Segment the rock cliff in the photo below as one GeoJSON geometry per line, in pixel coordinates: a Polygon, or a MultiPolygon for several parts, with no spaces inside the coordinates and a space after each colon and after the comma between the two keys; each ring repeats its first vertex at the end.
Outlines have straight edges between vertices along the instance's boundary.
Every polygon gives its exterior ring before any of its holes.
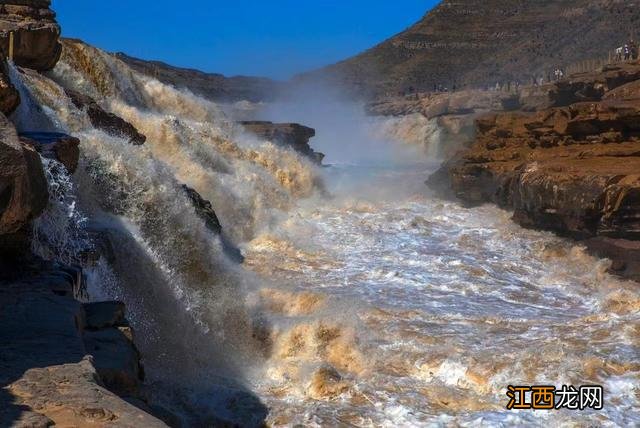
{"type": "MultiPolygon", "coordinates": [[[[70,174],[78,167],[81,140],[66,134],[34,131],[18,135],[14,125],[4,116],[15,110],[21,98],[11,81],[5,58],[9,49],[9,35],[13,33],[13,52],[15,65],[24,73],[50,70],[61,55],[60,32],[48,0],[11,0],[0,3],[0,197],[0,426],[79,426],[158,427],[166,425],[151,415],[152,411],[139,391],[144,374],[140,355],[133,342],[133,332],[124,316],[124,305],[120,302],[80,303],[88,298],[82,268],[44,260],[31,253],[32,221],[44,212],[50,202],[48,185],[41,158],[52,158],[62,163],[70,174]]],[[[125,121],[103,111],[91,100],[77,94],[73,100],[87,109],[90,119],[109,132],[129,136],[133,143],[144,143],[144,137],[125,121]]]]}
{"type": "Polygon", "coordinates": [[[399,34],[352,58],[317,71],[298,77],[303,80],[317,78],[328,79],[343,83],[355,93],[363,96],[382,95],[388,96],[403,92],[432,91],[434,87],[458,88],[495,86],[497,82],[520,82],[527,85],[536,77],[546,78],[554,69],[585,60],[608,58],[608,52],[624,43],[630,35],[637,38],[637,22],[640,17],[640,10],[636,1],[611,0],[536,0],[444,0],[414,25],[399,34]]]}
{"type": "Polygon", "coordinates": [[[30,222],[42,213],[47,206],[48,196],[47,182],[44,173],[40,157],[34,148],[20,141],[14,128],[2,114],[0,114],[0,257],[21,257],[28,251],[30,239],[30,222]]]}
{"type": "Polygon", "coordinates": [[[60,35],[60,27],[55,19],[55,14],[50,8],[50,0],[7,0],[0,3],[0,47],[6,56],[9,52],[10,33],[14,33],[14,61],[16,65],[42,71],[49,70],[53,68],[60,57],[62,48],[58,40],[60,35]]]}
{"type": "Polygon", "coordinates": [[[614,259],[613,268],[616,272],[640,280],[640,263],[631,254],[638,254],[640,229],[640,63],[607,66],[598,72],[582,74],[557,83],[547,94],[551,107],[532,112],[517,111],[488,114],[477,120],[477,134],[473,145],[449,161],[428,182],[441,191],[451,189],[454,195],[469,204],[492,202],[514,211],[514,220],[524,226],[554,231],[559,234],[581,240],[596,253],[614,259]]]}

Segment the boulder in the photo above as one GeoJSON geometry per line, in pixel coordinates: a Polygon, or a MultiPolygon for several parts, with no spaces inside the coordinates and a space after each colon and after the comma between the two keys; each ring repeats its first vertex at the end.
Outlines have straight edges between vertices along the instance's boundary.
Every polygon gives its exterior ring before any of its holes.
{"type": "Polygon", "coordinates": [[[28,144],[34,148],[43,156],[48,158],[55,159],[62,163],[66,168],[68,172],[72,174],[76,171],[78,165],[80,152],[79,147],[80,139],[63,133],[45,132],[27,132],[19,134],[21,139],[24,143],[28,144]]]}
{"type": "Polygon", "coordinates": [[[216,214],[210,202],[201,197],[199,193],[193,189],[185,185],[181,186],[192,203],[199,217],[203,219],[208,229],[217,234],[222,233],[222,227],[216,214]]]}
{"type": "Polygon", "coordinates": [[[128,139],[131,144],[136,145],[140,145],[144,144],[146,140],[146,136],[140,133],[132,124],[112,113],[105,111],[93,98],[75,91],[65,89],[67,94],[77,108],[81,109],[85,109],[92,125],[96,128],[100,129],[111,135],[128,139]]]}
{"type": "Polygon", "coordinates": [[[311,128],[295,123],[282,123],[278,124],[267,121],[242,121],[238,123],[247,131],[255,135],[259,138],[267,140],[282,146],[289,147],[320,165],[325,155],[314,151],[309,144],[309,140],[315,136],[315,130],[311,128]]]}
{"type": "Polygon", "coordinates": [[[83,341],[87,352],[93,357],[93,364],[102,381],[108,389],[122,396],[136,396],[141,382],[144,378],[144,371],[141,361],[140,353],[134,343],[133,331],[125,317],[125,306],[123,302],[117,301],[103,301],[83,304],[79,318],[83,341]]]}
{"type": "Polygon", "coordinates": [[[50,0],[6,0],[0,6],[0,48],[6,55],[9,51],[10,32],[14,34],[14,62],[19,66],[44,71],[52,69],[60,58],[62,47],[59,42],[60,32],[60,27],[55,19],[55,14],[50,8],[50,0]]]}
{"type": "Polygon", "coordinates": [[[21,143],[14,128],[4,116],[0,114],[0,254],[17,256],[27,251],[29,246],[30,230],[30,222],[43,212],[48,202],[48,187],[40,157],[36,151],[28,145],[21,143]]]}

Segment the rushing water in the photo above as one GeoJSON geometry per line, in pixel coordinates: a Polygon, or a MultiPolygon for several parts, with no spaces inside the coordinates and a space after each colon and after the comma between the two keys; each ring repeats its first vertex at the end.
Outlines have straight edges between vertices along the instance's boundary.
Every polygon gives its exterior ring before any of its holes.
{"type": "Polygon", "coordinates": [[[310,203],[291,212],[278,231],[251,242],[247,263],[257,271],[291,285],[288,291],[261,292],[264,305],[280,315],[274,340],[277,358],[271,365],[261,386],[269,398],[273,424],[380,426],[420,426],[426,424],[485,425],[534,423],[628,426],[640,423],[638,400],[639,370],[640,294],[636,284],[619,281],[605,273],[608,263],[586,256],[582,248],[548,234],[525,230],[511,223],[509,214],[493,207],[466,209],[455,203],[440,201],[419,185],[431,165],[407,165],[393,168],[346,166],[327,169],[336,196],[329,204],[310,203]],[[604,385],[605,406],[603,411],[506,411],[506,386],[511,385],[604,385]],[[324,364],[335,366],[343,379],[313,372],[324,364]]]}
{"type": "Polygon", "coordinates": [[[355,122],[345,114],[330,144],[317,139],[316,149],[327,151],[329,162],[348,150],[352,161],[319,169],[290,151],[245,136],[211,103],[136,73],[106,53],[81,45],[70,45],[50,79],[34,74],[16,75],[29,108],[13,120],[25,129],[35,108],[57,130],[72,132],[82,140],[82,160],[71,184],[66,176],[49,177],[65,191],[39,223],[40,242],[51,242],[58,255],[77,244],[78,225],[108,242],[113,251],[88,269],[92,297],[125,299],[148,373],[148,396],[191,424],[206,424],[219,417],[248,426],[259,425],[269,407],[268,422],[273,425],[378,426],[558,424],[627,426],[640,424],[639,403],[640,294],[637,285],[608,276],[606,262],[587,256],[579,246],[545,233],[524,230],[511,222],[508,213],[490,206],[471,209],[433,197],[423,182],[438,164],[416,155],[393,157],[390,145],[382,150],[362,133],[343,129],[355,122]],[[505,411],[508,384],[604,385],[605,399],[603,411],[505,411]],[[85,113],[71,104],[61,86],[84,91],[146,133],[148,142],[140,148],[92,128],[85,113]],[[247,256],[243,267],[225,258],[219,238],[208,231],[180,187],[185,182],[212,202],[226,232],[247,256]]]}

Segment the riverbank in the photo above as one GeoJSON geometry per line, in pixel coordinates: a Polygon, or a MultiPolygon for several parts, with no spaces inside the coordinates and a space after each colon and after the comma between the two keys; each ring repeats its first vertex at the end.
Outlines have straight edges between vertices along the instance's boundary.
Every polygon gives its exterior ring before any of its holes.
{"type": "Polygon", "coordinates": [[[490,202],[514,212],[513,219],[522,226],[550,231],[578,240],[595,254],[613,260],[611,271],[627,278],[640,280],[640,175],[640,64],[633,62],[607,66],[595,72],[575,75],[546,88],[546,101],[533,110],[520,108],[480,116],[476,122],[476,134],[469,146],[461,150],[430,178],[428,184],[442,195],[457,198],[471,206],[490,202]]]}

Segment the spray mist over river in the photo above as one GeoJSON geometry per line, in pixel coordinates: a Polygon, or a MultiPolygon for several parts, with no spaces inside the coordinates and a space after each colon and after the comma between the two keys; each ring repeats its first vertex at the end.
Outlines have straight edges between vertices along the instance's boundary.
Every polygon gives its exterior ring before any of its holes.
{"type": "MultiPolygon", "coordinates": [[[[82,140],[82,163],[68,190],[86,218],[79,227],[108,234],[115,253],[113,262],[102,260],[91,270],[92,296],[125,299],[149,376],[149,396],[196,426],[222,418],[248,426],[260,424],[265,417],[272,426],[421,426],[427,424],[488,425],[557,422],[630,426],[639,423],[637,386],[639,382],[640,293],[636,284],[620,281],[606,274],[607,262],[588,257],[580,247],[546,233],[525,230],[511,223],[508,213],[492,207],[469,209],[433,197],[423,183],[439,161],[376,136],[371,122],[353,105],[305,102],[273,107],[265,119],[298,121],[318,128],[314,148],[326,152],[330,167],[320,169],[286,149],[246,136],[230,122],[216,105],[131,71],[125,64],[102,52],[80,44],[65,48],[64,57],[49,78],[34,74],[21,75],[30,106],[42,110],[58,130],[71,132],[82,140]],[[605,406],[602,412],[505,412],[505,389],[508,384],[602,384],[605,389],[605,406]],[[60,85],[89,92],[106,107],[130,121],[149,138],[144,146],[136,147],[92,128],[85,113],[73,105],[60,85]],[[225,257],[219,237],[209,232],[180,188],[184,182],[211,201],[227,234],[244,251],[245,263],[239,266],[225,257]]],[[[54,223],[58,235],[66,233],[60,222],[54,223]]]]}

